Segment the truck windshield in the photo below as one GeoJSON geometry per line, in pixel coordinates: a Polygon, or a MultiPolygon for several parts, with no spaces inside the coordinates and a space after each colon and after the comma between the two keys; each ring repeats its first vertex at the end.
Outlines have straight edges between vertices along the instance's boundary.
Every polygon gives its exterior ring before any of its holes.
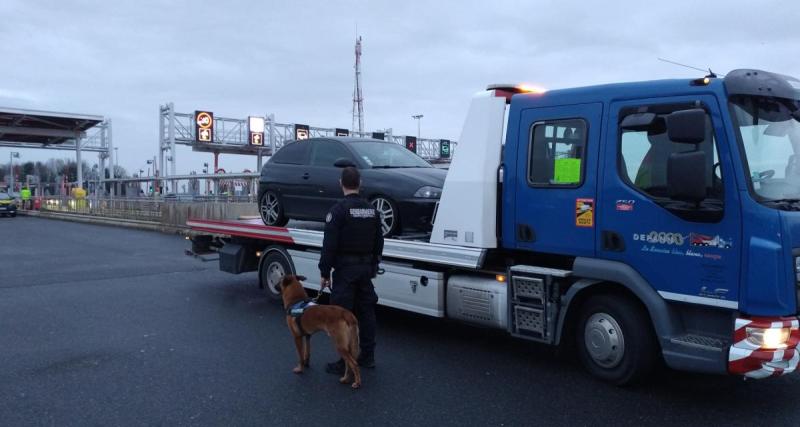
{"type": "Polygon", "coordinates": [[[799,113],[800,101],[791,99],[744,95],[737,95],[730,98],[731,111],[743,145],[753,190],[762,201],[793,201],[800,198],[800,128],[799,113]]]}
{"type": "Polygon", "coordinates": [[[363,160],[373,168],[427,168],[432,167],[429,163],[402,146],[394,143],[384,142],[375,142],[366,141],[362,142],[352,142],[350,145],[363,160]]]}

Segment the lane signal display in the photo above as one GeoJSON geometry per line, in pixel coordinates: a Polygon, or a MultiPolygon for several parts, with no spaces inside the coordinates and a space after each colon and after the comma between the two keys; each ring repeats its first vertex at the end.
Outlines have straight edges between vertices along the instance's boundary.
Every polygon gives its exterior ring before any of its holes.
{"type": "Polygon", "coordinates": [[[310,138],[310,129],[308,125],[300,124],[296,124],[294,125],[295,129],[295,139],[298,140],[305,140],[310,138]]]}
{"type": "Polygon", "coordinates": [[[264,146],[265,123],[265,119],[263,117],[253,116],[248,117],[249,144],[253,146],[264,146]]]}
{"type": "Polygon", "coordinates": [[[372,138],[374,139],[383,140],[385,139],[385,133],[381,132],[373,132],[372,134],[372,138]]]}
{"type": "Polygon", "coordinates": [[[349,136],[349,130],[340,128],[336,128],[335,131],[335,135],[338,137],[344,137],[349,136]]]}
{"type": "Polygon", "coordinates": [[[408,150],[413,152],[416,153],[417,151],[417,138],[413,136],[406,136],[405,139],[405,145],[408,150]]]}
{"type": "Polygon", "coordinates": [[[213,142],[214,132],[214,121],[213,112],[205,111],[195,111],[194,119],[195,123],[195,133],[197,142],[213,142]]]}
{"type": "Polygon", "coordinates": [[[445,159],[450,158],[451,154],[451,143],[449,140],[443,139],[441,140],[440,141],[440,158],[445,159]]]}

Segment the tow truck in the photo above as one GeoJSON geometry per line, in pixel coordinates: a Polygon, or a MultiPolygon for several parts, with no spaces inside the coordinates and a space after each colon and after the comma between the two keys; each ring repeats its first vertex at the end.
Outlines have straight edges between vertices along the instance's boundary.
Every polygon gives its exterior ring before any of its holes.
{"type": "MultiPolygon", "coordinates": [[[[662,362],[676,370],[763,378],[793,373],[798,367],[800,276],[800,169],[794,152],[800,144],[800,80],[776,73],[746,69],[715,77],[623,83],[544,91],[517,85],[493,85],[474,96],[442,192],[429,237],[387,239],[375,285],[382,306],[504,330],[514,337],[573,350],[591,375],[622,386],[643,379],[662,362]]],[[[217,247],[220,269],[235,274],[258,270],[258,284],[277,300],[279,279],[286,273],[308,276],[306,287],[319,290],[318,262],[324,232],[306,227],[269,227],[257,219],[220,221],[191,218],[187,224],[193,231],[192,250],[199,253],[217,247]]]]}

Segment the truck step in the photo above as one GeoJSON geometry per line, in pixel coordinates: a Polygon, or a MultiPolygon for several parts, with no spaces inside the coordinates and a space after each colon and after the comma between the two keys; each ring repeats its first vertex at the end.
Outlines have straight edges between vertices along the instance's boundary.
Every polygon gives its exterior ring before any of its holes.
{"type": "Polygon", "coordinates": [[[709,351],[713,351],[720,352],[726,349],[727,345],[726,342],[718,338],[708,336],[693,334],[686,334],[681,336],[675,337],[670,340],[672,343],[701,349],[709,351]]]}

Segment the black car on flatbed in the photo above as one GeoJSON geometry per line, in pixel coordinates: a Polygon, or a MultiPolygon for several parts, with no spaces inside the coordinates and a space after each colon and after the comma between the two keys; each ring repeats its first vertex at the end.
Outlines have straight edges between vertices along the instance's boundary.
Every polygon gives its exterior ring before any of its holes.
{"type": "Polygon", "coordinates": [[[446,174],[445,170],[435,168],[419,156],[400,145],[382,140],[340,137],[336,138],[315,138],[287,143],[262,167],[258,196],[260,216],[265,224],[271,226],[284,226],[290,219],[323,221],[331,207],[343,196],[339,181],[342,166],[352,165],[358,168],[362,178],[362,196],[369,200],[382,215],[383,232],[385,236],[395,235],[405,230],[429,231],[436,204],[440,197],[446,174]]]}

